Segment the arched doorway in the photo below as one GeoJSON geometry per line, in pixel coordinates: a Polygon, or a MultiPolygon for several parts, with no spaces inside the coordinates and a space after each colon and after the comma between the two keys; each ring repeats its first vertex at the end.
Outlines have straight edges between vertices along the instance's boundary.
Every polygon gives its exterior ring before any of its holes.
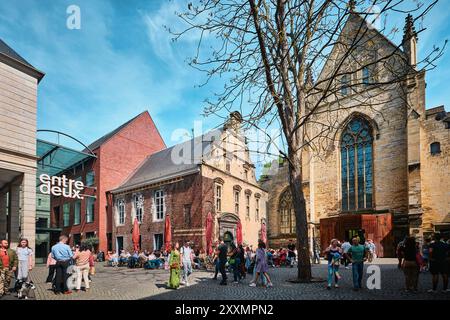
{"type": "Polygon", "coordinates": [[[228,245],[235,241],[236,237],[237,227],[239,219],[240,218],[236,215],[232,213],[223,213],[218,219],[218,233],[219,235],[224,241],[228,245]]]}

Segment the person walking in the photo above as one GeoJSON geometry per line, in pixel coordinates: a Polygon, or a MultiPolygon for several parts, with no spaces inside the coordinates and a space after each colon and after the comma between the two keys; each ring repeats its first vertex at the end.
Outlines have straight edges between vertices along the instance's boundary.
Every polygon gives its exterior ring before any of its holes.
{"type": "Polygon", "coordinates": [[[288,264],[292,269],[293,267],[296,259],[295,248],[295,244],[291,243],[288,245],[288,249],[287,260],[288,264]]]}
{"type": "Polygon", "coordinates": [[[427,292],[433,293],[437,292],[437,290],[439,279],[439,275],[441,275],[443,282],[443,292],[449,292],[448,285],[448,278],[449,268],[447,260],[449,255],[449,246],[444,240],[443,236],[439,233],[434,235],[434,241],[429,248],[430,272],[432,275],[432,288],[427,292]]]}
{"type": "Polygon", "coordinates": [[[31,271],[33,267],[33,250],[29,247],[29,243],[27,239],[21,239],[17,248],[16,252],[18,259],[18,270],[16,280],[29,281],[29,271],[31,271]]]}
{"type": "Polygon", "coordinates": [[[183,269],[183,279],[181,283],[182,284],[188,286],[189,286],[189,277],[192,272],[193,256],[193,252],[191,247],[190,246],[188,241],[186,241],[180,252],[181,256],[181,262],[183,269]]]}
{"type": "Polygon", "coordinates": [[[229,263],[232,269],[234,282],[236,284],[238,284],[240,279],[240,272],[239,268],[240,262],[239,254],[239,250],[234,243],[231,243],[231,247],[229,263]]]}
{"type": "Polygon", "coordinates": [[[325,253],[328,263],[327,289],[330,290],[332,286],[333,278],[335,282],[335,288],[338,288],[338,282],[340,278],[339,271],[340,258],[342,257],[342,249],[338,245],[338,239],[332,239],[329,247],[326,248],[325,253]]]}
{"type": "Polygon", "coordinates": [[[396,252],[398,260],[398,266],[399,270],[401,268],[404,256],[404,243],[407,237],[406,236],[403,240],[398,243],[396,250],[396,252]]]}
{"type": "Polygon", "coordinates": [[[76,268],[76,290],[77,292],[81,290],[81,283],[84,279],[85,287],[85,291],[88,291],[90,289],[89,276],[90,266],[89,261],[91,256],[91,252],[86,245],[81,245],[80,250],[74,254],[73,259],[75,260],[76,268]]]}
{"type": "Polygon", "coordinates": [[[172,249],[169,256],[169,263],[170,275],[168,285],[169,288],[174,289],[178,289],[180,285],[180,278],[181,262],[179,248],[179,244],[177,241],[172,247],[172,249]]]}
{"type": "Polygon", "coordinates": [[[364,267],[364,263],[367,259],[367,251],[364,245],[360,244],[360,240],[359,237],[354,237],[352,240],[352,246],[349,248],[348,253],[352,266],[353,286],[353,290],[356,291],[360,290],[362,287],[362,283],[364,267]]]}
{"type": "Polygon", "coordinates": [[[425,242],[422,247],[422,254],[424,265],[422,269],[423,272],[425,272],[429,270],[429,254],[430,242],[431,242],[430,238],[427,238],[426,240],[425,238],[425,242]]]}
{"type": "Polygon", "coordinates": [[[342,251],[342,261],[344,265],[345,269],[349,269],[348,264],[349,266],[348,250],[350,249],[351,245],[349,241],[347,240],[346,240],[342,243],[341,247],[342,251]]]}
{"type": "Polygon", "coordinates": [[[252,261],[252,252],[248,246],[247,246],[245,250],[245,268],[247,272],[249,271],[252,261]]]}
{"type": "Polygon", "coordinates": [[[52,283],[54,278],[55,273],[55,269],[56,261],[53,257],[51,251],[48,255],[46,264],[49,271],[46,281],[46,283],[52,283]]]}
{"type": "Polygon", "coordinates": [[[403,259],[402,266],[405,277],[405,286],[407,292],[417,291],[418,284],[419,272],[420,267],[417,260],[417,256],[419,253],[416,247],[416,242],[414,237],[407,237],[404,243],[403,254],[403,259]]]}
{"type": "Polygon", "coordinates": [[[216,241],[216,244],[213,253],[213,262],[214,268],[215,274],[214,272],[213,280],[217,280],[217,278],[219,271],[219,248],[218,250],[219,245],[219,241],[216,241]]]}
{"type": "Polygon", "coordinates": [[[245,252],[242,244],[238,246],[239,252],[239,254],[238,252],[240,263],[239,265],[240,279],[245,279],[246,275],[245,260],[245,252]]]}
{"type": "Polygon", "coordinates": [[[313,250],[312,254],[313,258],[313,264],[320,264],[320,247],[317,241],[314,238],[313,245],[313,250]]]}
{"type": "Polygon", "coordinates": [[[265,244],[263,241],[259,241],[258,245],[258,249],[256,251],[256,262],[255,266],[256,270],[256,274],[255,279],[251,282],[249,286],[252,287],[256,287],[259,276],[261,275],[265,277],[267,281],[267,287],[272,287],[273,285],[270,278],[268,274],[268,268],[266,252],[265,248],[265,244]]]}
{"type": "Polygon", "coordinates": [[[56,261],[55,268],[56,273],[55,278],[55,294],[61,294],[59,293],[70,294],[71,292],[67,286],[67,269],[71,260],[73,256],[73,253],[71,249],[67,244],[68,240],[68,237],[62,234],[59,238],[59,242],[52,247],[51,252],[53,257],[56,261]]]}
{"type": "Polygon", "coordinates": [[[368,262],[371,263],[376,257],[376,247],[374,242],[372,241],[374,240],[369,239],[367,242],[366,248],[368,251],[368,262]]]}
{"type": "Polygon", "coordinates": [[[0,297],[9,294],[9,291],[11,280],[18,267],[18,260],[17,256],[16,251],[9,248],[9,242],[5,239],[0,240],[0,297]]]}
{"type": "Polygon", "coordinates": [[[227,285],[227,277],[225,268],[227,260],[228,247],[227,246],[221,238],[220,243],[220,244],[218,248],[219,254],[219,270],[221,274],[222,278],[222,280],[220,283],[220,285],[227,285]]]}

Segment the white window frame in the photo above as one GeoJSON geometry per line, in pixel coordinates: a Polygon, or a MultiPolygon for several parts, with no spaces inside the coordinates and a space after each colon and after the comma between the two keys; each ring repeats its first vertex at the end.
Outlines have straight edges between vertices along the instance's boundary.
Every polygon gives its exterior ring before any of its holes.
{"type": "Polygon", "coordinates": [[[246,194],[246,218],[250,218],[250,195],[248,194],[246,194]]]}
{"type": "Polygon", "coordinates": [[[221,184],[217,184],[216,182],[215,187],[215,204],[216,212],[221,212],[222,208],[222,195],[223,187],[221,184]]]}
{"type": "Polygon", "coordinates": [[[260,202],[259,200],[261,199],[257,198],[255,199],[256,201],[256,206],[255,213],[256,211],[255,217],[255,221],[257,221],[258,222],[260,218],[260,202]]]}
{"type": "Polygon", "coordinates": [[[157,251],[161,250],[161,249],[164,245],[164,233],[157,233],[153,234],[153,249],[154,251],[158,250],[157,251]],[[158,249],[156,246],[156,236],[158,235],[162,235],[162,242],[160,247],[158,249]]]}
{"type": "Polygon", "coordinates": [[[132,223],[134,223],[134,219],[137,218],[139,224],[143,222],[144,216],[144,196],[140,193],[136,193],[138,194],[134,194],[132,198],[133,202],[133,219],[132,223]]]}
{"type": "Polygon", "coordinates": [[[126,219],[125,210],[125,200],[123,199],[118,199],[116,205],[116,212],[117,216],[116,221],[117,225],[121,226],[125,224],[125,217],[126,219]],[[120,209],[123,208],[123,210],[120,209]]]}
{"type": "Polygon", "coordinates": [[[163,189],[159,189],[154,191],[153,196],[153,205],[154,209],[153,220],[155,222],[160,222],[164,220],[166,211],[165,197],[165,193],[163,189]],[[162,215],[163,216],[159,217],[158,216],[161,212],[162,209],[162,215]],[[158,203],[160,201],[163,203],[158,203]]]}
{"type": "Polygon", "coordinates": [[[240,211],[239,205],[240,195],[240,191],[236,190],[234,190],[234,195],[233,193],[234,199],[234,210],[235,214],[239,216],[239,209],[240,211]]]}

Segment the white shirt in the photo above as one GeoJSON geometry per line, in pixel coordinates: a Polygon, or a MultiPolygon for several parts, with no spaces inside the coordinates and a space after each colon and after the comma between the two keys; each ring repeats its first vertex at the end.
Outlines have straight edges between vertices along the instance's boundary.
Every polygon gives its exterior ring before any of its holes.
{"type": "Polygon", "coordinates": [[[183,262],[189,262],[191,261],[192,249],[189,247],[182,246],[181,253],[183,257],[183,262]]]}
{"type": "Polygon", "coordinates": [[[344,253],[348,253],[349,248],[350,250],[351,244],[348,242],[344,242],[341,246],[342,249],[344,253]]]}

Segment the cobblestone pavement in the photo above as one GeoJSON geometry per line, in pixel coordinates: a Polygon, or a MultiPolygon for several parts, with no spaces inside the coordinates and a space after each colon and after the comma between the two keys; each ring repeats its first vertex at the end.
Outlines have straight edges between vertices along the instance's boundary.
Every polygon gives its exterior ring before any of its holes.
{"type": "MultiPolygon", "coordinates": [[[[395,259],[378,259],[374,264],[379,265],[381,270],[381,290],[372,290],[364,289],[358,292],[352,291],[351,270],[340,268],[341,278],[339,289],[326,290],[326,283],[296,284],[286,281],[295,277],[296,268],[280,268],[270,269],[269,273],[274,284],[274,288],[249,287],[249,276],[239,284],[230,283],[233,276],[229,275],[229,282],[227,286],[219,286],[219,281],[212,280],[212,273],[205,271],[195,271],[191,277],[191,285],[187,287],[182,287],[178,290],[167,289],[168,271],[104,267],[100,262],[96,265],[97,273],[93,278],[90,291],[75,293],[68,295],[55,295],[50,289],[50,284],[44,284],[47,273],[45,266],[37,266],[32,273],[32,278],[37,287],[36,293],[37,299],[66,300],[102,300],[167,299],[180,300],[203,299],[246,299],[250,300],[269,299],[295,300],[300,299],[349,299],[353,300],[362,299],[366,300],[375,299],[415,299],[426,300],[431,299],[450,300],[450,293],[426,293],[431,285],[431,275],[427,273],[420,275],[420,287],[418,293],[407,293],[403,291],[404,279],[403,273],[397,268],[395,259]]],[[[325,264],[313,265],[313,276],[325,278],[327,273],[325,264]]]]}

